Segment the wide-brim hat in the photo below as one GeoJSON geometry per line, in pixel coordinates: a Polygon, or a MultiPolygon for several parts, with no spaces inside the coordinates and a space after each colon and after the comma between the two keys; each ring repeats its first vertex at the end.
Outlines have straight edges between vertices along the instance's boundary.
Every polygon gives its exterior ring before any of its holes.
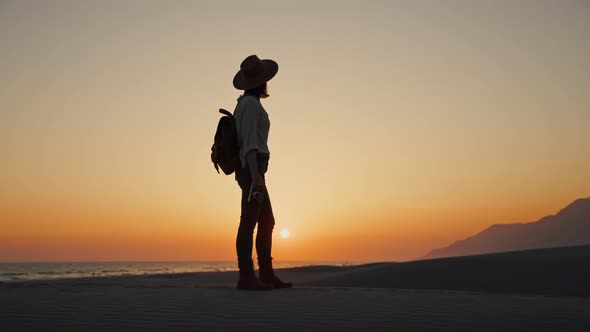
{"type": "Polygon", "coordinates": [[[236,89],[243,90],[251,89],[261,85],[271,80],[278,72],[278,64],[274,61],[270,59],[264,59],[262,60],[255,55],[250,55],[242,61],[239,70],[234,77],[233,84],[236,89]]]}

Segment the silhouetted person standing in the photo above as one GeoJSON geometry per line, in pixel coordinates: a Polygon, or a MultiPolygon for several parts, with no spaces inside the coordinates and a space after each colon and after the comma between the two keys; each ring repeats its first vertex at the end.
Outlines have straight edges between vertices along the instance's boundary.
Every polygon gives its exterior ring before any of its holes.
{"type": "Polygon", "coordinates": [[[291,283],[283,282],[274,274],[271,255],[272,247],[272,235],[275,223],[270,199],[265,182],[265,174],[268,169],[270,154],[268,146],[268,139],[270,127],[270,122],[268,114],[261,104],[260,99],[268,97],[267,82],[273,78],[278,71],[278,65],[275,61],[267,59],[261,60],[255,55],[250,55],[241,63],[240,70],[234,77],[233,84],[236,89],[244,90],[244,94],[240,96],[234,113],[240,150],[240,158],[241,166],[236,172],[235,178],[242,190],[240,223],[236,241],[239,271],[238,289],[253,290],[266,290],[274,288],[287,288],[292,287],[291,283]],[[257,222],[256,249],[258,257],[259,272],[259,279],[255,276],[252,256],[253,242],[253,233],[257,222]]]}

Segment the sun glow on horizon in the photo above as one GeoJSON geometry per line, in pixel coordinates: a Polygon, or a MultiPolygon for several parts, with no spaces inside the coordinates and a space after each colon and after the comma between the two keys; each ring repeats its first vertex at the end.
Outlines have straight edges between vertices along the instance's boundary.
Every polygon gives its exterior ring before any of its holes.
{"type": "Polygon", "coordinates": [[[290,231],[287,229],[282,229],[279,233],[281,237],[282,238],[284,239],[289,238],[290,234],[290,231]]]}

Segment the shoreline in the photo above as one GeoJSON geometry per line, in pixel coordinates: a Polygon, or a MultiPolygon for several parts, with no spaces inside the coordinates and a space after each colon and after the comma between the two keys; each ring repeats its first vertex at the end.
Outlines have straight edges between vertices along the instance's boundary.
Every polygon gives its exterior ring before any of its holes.
{"type": "MultiPolygon", "coordinates": [[[[276,273],[285,279],[294,281],[298,286],[387,289],[437,290],[441,291],[558,296],[590,297],[590,246],[578,246],[520,251],[413,261],[400,263],[386,262],[344,266],[328,265],[311,265],[295,267],[277,268],[276,273]]],[[[173,280],[214,285],[233,286],[238,278],[238,271],[209,271],[207,272],[190,272],[139,274],[107,276],[2,281],[0,285],[5,286],[20,284],[43,284],[94,283],[102,284],[107,282],[128,284],[159,280],[173,280]]]]}

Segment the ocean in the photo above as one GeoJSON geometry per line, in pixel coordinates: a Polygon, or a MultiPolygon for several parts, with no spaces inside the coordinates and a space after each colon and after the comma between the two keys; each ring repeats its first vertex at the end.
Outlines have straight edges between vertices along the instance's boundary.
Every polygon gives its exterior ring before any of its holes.
{"type": "MultiPolygon", "coordinates": [[[[78,262],[44,263],[0,263],[0,281],[9,281],[89,277],[119,276],[126,275],[137,275],[192,272],[233,271],[237,270],[237,262],[78,262]]],[[[274,261],[273,263],[275,268],[281,268],[314,265],[349,265],[349,263],[337,262],[307,262],[303,261],[295,262],[286,262],[274,261]]]]}

